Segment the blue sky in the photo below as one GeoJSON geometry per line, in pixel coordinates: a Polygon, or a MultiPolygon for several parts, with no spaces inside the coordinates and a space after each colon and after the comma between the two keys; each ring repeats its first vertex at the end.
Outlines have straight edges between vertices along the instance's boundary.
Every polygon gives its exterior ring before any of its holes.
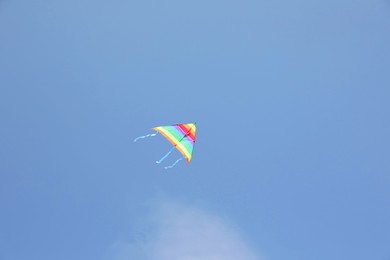
{"type": "MultiPolygon", "coordinates": [[[[278,1],[106,1],[51,1],[1,0],[0,7],[0,260],[91,259],[113,260],[136,259],[160,260],[171,259],[227,259],[298,260],[390,259],[390,176],[390,120],[390,3],[382,0],[278,1]],[[135,137],[148,133],[154,126],[197,121],[197,140],[191,164],[181,163],[169,171],[154,163],[170,149],[170,144],[160,136],[133,143],[135,137]]],[[[172,162],[181,155],[176,151],[166,162],[172,162]]]]}

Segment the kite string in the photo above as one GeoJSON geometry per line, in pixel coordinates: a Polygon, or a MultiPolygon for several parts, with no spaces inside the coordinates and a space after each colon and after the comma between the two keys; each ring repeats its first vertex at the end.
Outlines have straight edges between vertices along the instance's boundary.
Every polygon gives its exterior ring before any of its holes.
{"type": "Polygon", "coordinates": [[[166,155],[165,155],[158,161],[155,162],[158,164],[159,164],[168,157],[171,152],[172,154],[172,151],[177,147],[173,146],[166,155]]]}
{"type": "Polygon", "coordinates": [[[146,138],[155,136],[158,134],[156,133],[152,133],[154,134],[149,134],[142,136],[140,136],[134,139],[134,142],[138,141],[137,140],[146,138]]]}
{"type": "Polygon", "coordinates": [[[182,157],[180,158],[173,163],[172,165],[164,167],[165,170],[172,168],[180,161],[185,157],[182,157]]]}

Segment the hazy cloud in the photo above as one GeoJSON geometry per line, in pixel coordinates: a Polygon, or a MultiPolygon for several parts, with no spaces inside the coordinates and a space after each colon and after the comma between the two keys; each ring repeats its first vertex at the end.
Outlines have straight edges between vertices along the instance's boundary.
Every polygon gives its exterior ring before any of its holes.
{"type": "Polygon", "coordinates": [[[261,259],[256,252],[252,249],[235,228],[228,224],[222,218],[198,208],[180,204],[176,204],[169,202],[164,202],[158,206],[158,209],[154,212],[149,224],[154,227],[151,233],[148,237],[132,243],[116,243],[112,249],[114,260],[146,259],[151,260],[235,260],[239,259],[252,260],[259,260],[261,259]]]}

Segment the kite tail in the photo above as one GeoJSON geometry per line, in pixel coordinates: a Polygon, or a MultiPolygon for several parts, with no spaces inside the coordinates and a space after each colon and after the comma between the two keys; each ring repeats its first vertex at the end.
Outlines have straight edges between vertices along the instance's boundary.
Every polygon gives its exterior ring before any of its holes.
{"type": "Polygon", "coordinates": [[[158,134],[156,133],[152,133],[154,134],[149,134],[142,136],[140,136],[134,139],[134,142],[138,141],[137,140],[146,138],[155,136],[158,134]]]}
{"type": "Polygon", "coordinates": [[[180,158],[173,163],[172,165],[164,167],[166,170],[172,168],[180,161],[185,157],[182,157],[180,158]]]}
{"type": "Polygon", "coordinates": [[[159,161],[156,161],[157,164],[159,164],[168,157],[171,152],[175,149],[175,146],[171,148],[167,154],[162,157],[159,161]]]}

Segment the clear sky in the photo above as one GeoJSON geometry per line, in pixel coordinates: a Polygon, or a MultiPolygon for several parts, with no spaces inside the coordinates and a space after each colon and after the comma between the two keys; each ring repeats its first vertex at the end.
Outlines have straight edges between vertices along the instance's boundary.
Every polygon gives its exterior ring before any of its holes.
{"type": "MultiPolygon", "coordinates": [[[[241,0],[159,1],[103,0],[0,0],[0,260],[123,260],[127,259],[168,260],[347,260],[390,260],[390,2],[386,0],[269,1],[241,0]],[[170,149],[170,145],[161,135],[134,143],[134,137],[152,132],[154,126],[197,122],[197,140],[191,164],[181,163],[169,171],[154,163],[170,149]]],[[[167,165],[181,156],[176,151],[166,161],[167,165]]]]}

